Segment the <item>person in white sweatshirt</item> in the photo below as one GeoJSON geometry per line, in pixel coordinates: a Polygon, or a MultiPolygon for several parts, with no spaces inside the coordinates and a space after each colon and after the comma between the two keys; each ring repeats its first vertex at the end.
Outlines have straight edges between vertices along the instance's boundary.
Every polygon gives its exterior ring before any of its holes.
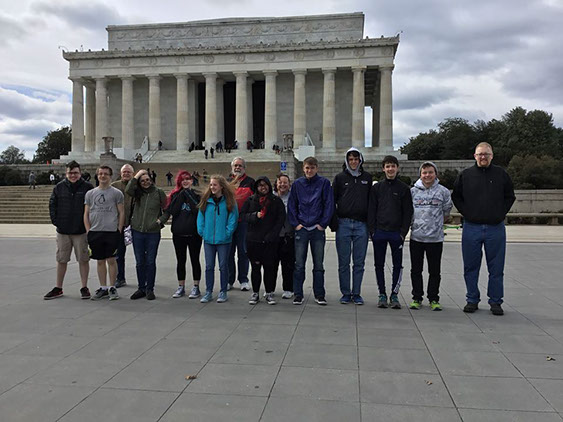
{"type": "Polygon", "coordinates": [[[411,276],[413,301],[408,305],[412,309],[421,309],[424,291],[422,274],[424,257],[426,253],[429,274],[427,290],[427,295],[432,311],[438,311],[442,310],[439,300],[439,290],[441,278],[441,260],[444,237],[443,224],[449,217],[450,212],[453,206],[450,191],[445,187],[439,184],[437,167],[431,160],[422,164],[419,172],[421,176],[411,189],[414,211],[409,245],[411,258],[411,276]]]}

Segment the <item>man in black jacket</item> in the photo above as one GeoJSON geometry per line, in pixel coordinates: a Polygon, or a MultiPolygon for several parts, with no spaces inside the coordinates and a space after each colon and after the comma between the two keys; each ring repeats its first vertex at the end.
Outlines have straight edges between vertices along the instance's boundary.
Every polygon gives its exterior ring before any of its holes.
{"type": "Polygon", "coordinates": [[[336,175],[333,182],[334,199],[336,207],[336,246],[338,258],[338,270],[340,290],[342,294],[340,303],[347,304],[352,301],[359,306],[364,304],[361,294],[361,286],[363,278],[369,235],[368,236],[367,220],[369,195],[372,184],[372,175],[363,170],[363,155],[355,148],[350,148],[346,154],[342,172],[336,175]],[[352,289],[350,289],[350,257],[353,261],[352,280],[352,289]]]}
{"type": "Polygon", "coordinates": [[[368,216],[368,227],[374,247],[376,277],[379,291],[378,307],[387,308],[387,298],[384,274],[385,258],[388,243],[391,248],[393,265],[392,280],[392,290],[389,302],[391,307],[395,309],[401,308],[398,296],[402,275],[402,257],[404,240],[409,230],[413,213],[412,197],[409,186],[404,183],[397,178],[399,167],[399,162],[395,156],[386,156],[382,162],[385,179],[373,185],[370,192],[368,216]]]}
{"type": "Polygon", "coordinates": [[[506,247],[506,235],[504,223],[505,217],[515,200],[512,180],[505,170],[498,166],[491,164],[493,157],[493,151],[490,144],[483,142],[477,145],[474,155],[476,161],[475,165],[462,171],[455,182],[452,199],[458,211],[463,215],[464,219],[462,238],[462,253],[464,265],[464,275],[467,292],[467,302],[463,312],[473,313],[477,310],[480,299],[480,293],[478,287],[479,272],[482,259],[482,250],[484,246],[489,274],[487,292],[491,312],[495,315],[503,315],[502,303],[504,294],[503,287],[503,276],[506,247]]]}
{"type": "Polygon", "coordinates": [[[63,283],[71,253],[73,248],[78,262],[82,287],[80,291],[82,299],[90,299],[90,293],[87,287],[87,283],[89,271],[89,258],[87,238],[83,219],[85,196],[86,192],[93,188],[92,184],[81,178],[80,166],[76,161],[72,161],[66,165],[66,178],[55,186],[51,195],[49,203],[50,219],[57,229],[56,243],[57,247],[56,255],[57,267],[56,286],[44,296],[45,301],[63,296],[63,283]]]}

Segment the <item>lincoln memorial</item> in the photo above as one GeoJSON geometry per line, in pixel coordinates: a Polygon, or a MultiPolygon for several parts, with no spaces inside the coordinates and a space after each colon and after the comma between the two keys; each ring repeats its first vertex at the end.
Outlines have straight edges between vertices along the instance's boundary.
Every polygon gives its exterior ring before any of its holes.
{"type": "Polygon", "coordinates": [[[113,137],[113,151],[119,159],[133,160],[136,155],[156,150],[160,140],[165,153],[174,152],[179,159],[193,149],[209,149],[219,142],[225,147],[244,149],[252,142],[254,148],[269,151],[290,139],[293,151],[312,146],[317,155],[325,155],[354,146],[371,155],[394,153],[392,135],[392,75],[399,38],[395,37],[370,38],[363,35],[364,13],[268,18],[233,18],[165,24],[108,25],[108,50],[64,52],[73,86],[72,105],[72,150],[69,157],[95,162],[104,150],[104,137],[113,137]],[[372,127],[371,147],[365,148],[366,123],[372,127]],[[371,107],[373,119],[365,121],[365,107],[371,107]]]}

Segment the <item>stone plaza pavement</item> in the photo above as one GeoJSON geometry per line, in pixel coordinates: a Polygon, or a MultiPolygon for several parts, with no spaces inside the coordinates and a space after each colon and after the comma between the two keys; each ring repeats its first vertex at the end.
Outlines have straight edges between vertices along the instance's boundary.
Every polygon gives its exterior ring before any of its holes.
{"type": "MultiPolygon", "coordinates": [[[[0,421],[83,421],[288,421],[490,421],[563,421],[563,290],[562,275],[563,237],[557,226],[551,243],[508,243],[505,289],[505,317],[492,317],[485,302],[476,314],[463,314],[464,296],[460,243],[453,241],[445,244],[441,296],[444,312],[431,312],[426,305],[420,311],[377,309],[372,250],[370,245],[363,291],[365,306],[340,305],[334,241],[327,242],[325,264],[328,307],[317,306],[310,293],[310,262],[307,269],[306,304],[300,307],[279,298],[277,306],[248,305],[249,292],[232,291],[226,304],[201,304],[196,300],[170,298],[176,287],[173,245],[169,239],[162,240],[158,260],[156,301],[129,301],[135,285],[133,253],[128,251],[127,273],[129,285],[119,290],[120,301],[80,301],[77,264],[70,264],[62,299],[44,301],[42,296],[55,285],[54,238],[48,237],[0,237],[0,421]]],[[[401,302],[410,301],[409,256],[406,250],[401,302]]],[[[89,283],[92,292],[97,286],[95,267],[92,262],[89,283]]],[[[40,233],[30,227],[30,236],[40,233]]]]}

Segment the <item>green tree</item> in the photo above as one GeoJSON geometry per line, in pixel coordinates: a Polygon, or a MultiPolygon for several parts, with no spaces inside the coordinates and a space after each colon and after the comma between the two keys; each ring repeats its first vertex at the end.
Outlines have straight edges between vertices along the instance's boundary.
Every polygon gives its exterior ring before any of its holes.
{"type": "Polygon", "coordinates": [[[431,130],[426,133],[421,133],[415,137],[411,137],[408,143],[400,148],[401,154],[408,154],[410,160],[435,160],[441,157],[443,149],[443,140],[435,130],[431,130]]]}
{"type": "Polygon", "coordinates": [[[515,188],[520,189],[559,189],[563,188],[563,167],[561,161],[551,156],[545,155],[540,157],[532,155],[523,156],[515,155],[511,160],[508,166],[507,170],[513,181],[515,188]]]}
{"type": "Polygon", "coordinates": [[[18,148],[12,145],[8,146],[0,155],[0,163],[7,164],[13,164],[30,163],[25,157],[24,151],[22,151],[18,148]]]}
{"type": "Polygon", "coordinates": [[[66,155],[71,149],[71,128],[67,125],[56,130],[50,131],[45,135],[43,139],[39,144],[33,160],[34,163],[45,163],[54,159],[58,159],[62,155],[66,155]]]}
{"type": "Polygon", "coordinates": [[[461,118],[448,118],[438,125],[439,131],[439,135],[442,140],[443,146],[443,151],[440,158],[446,160],[459,159],[472,159],[475,145],[479,143],[478,135],[475,127],[466,120],[461,118]]]}

